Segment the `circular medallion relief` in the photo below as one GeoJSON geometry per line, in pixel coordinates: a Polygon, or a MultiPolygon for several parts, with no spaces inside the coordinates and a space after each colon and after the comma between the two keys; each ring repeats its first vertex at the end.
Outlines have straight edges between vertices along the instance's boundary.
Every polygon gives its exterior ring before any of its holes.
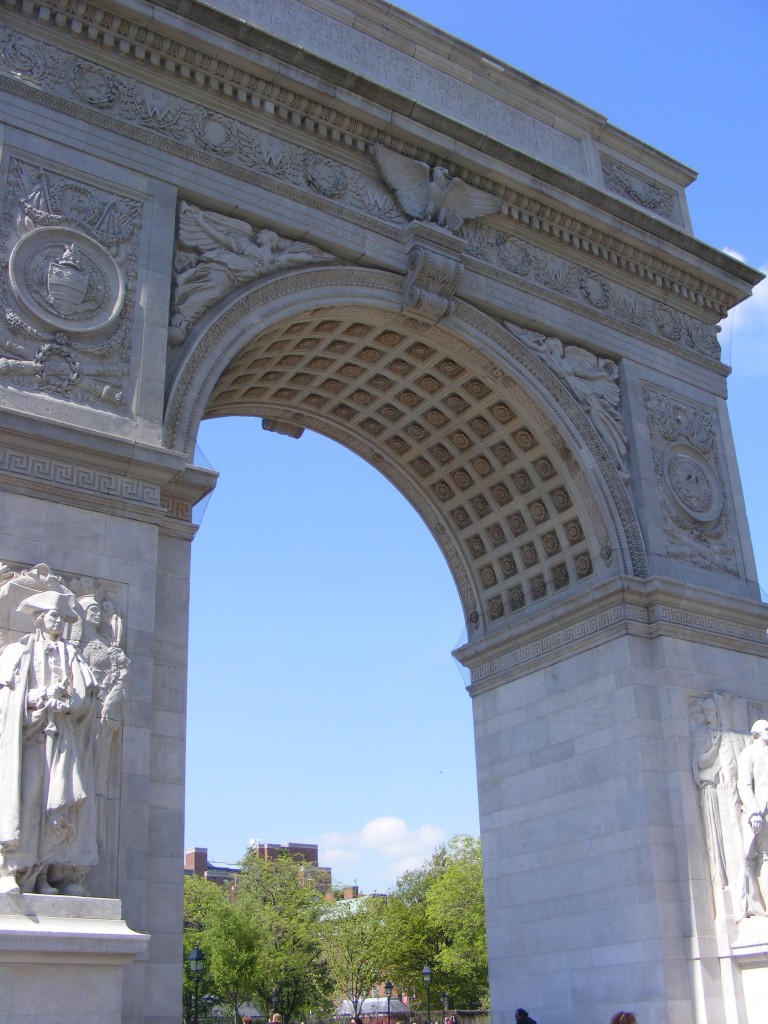
{"type": "Polygon", "coordinates": [[[18,241],[11,252],[8,268],[9,280],[14,296],[27,313],[46,326],[71,334],[88,334],[108,328],[119,315],[124,303],[125,287],[123,276],[115,261],[103,247],[82,232],[64,227],[45,227],[31,231],[18,241]]]}
{"type": "Polygon", "coordinates": [[[721,486],[715,471],[706,460],[696,449],[684,444],[675,444],[670,447],[666,454],[664,469],[666,482],[673,498],[682,511],[700,522],[712,522],[720,516],[723,506],[723,495],[721,486]]]}

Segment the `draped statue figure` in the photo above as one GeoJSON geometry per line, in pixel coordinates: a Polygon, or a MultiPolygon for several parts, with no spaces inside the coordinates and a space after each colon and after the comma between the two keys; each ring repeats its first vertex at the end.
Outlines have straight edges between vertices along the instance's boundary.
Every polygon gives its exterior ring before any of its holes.
{"type": "Polygon", "coordinates": [[[121,724],[127,659],[116,641],[115,628],[122,634],[122,621],[113,610],[108,629],[102,630],[103,605],[91,593],[90,600],[79,597],[43,564],[28,571],[0,573],[0,881],[0,893],[33,892],[46,895],[88,896],[84,878],[102,856],[105,826],[100,800],[106,793],[111,743],[121,724]],[[18,623],[27,620],[31,631],[22,634],[18,623]]]}

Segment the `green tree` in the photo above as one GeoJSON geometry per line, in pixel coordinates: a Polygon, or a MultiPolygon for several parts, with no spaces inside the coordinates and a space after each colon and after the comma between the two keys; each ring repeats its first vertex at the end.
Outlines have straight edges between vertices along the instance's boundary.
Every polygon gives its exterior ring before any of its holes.
{"type": "Polygon", "coordinates": [[[275,988],[279,994],[278,1009],[286,1021],[326,1009],[331,985],[322,950],[320,935],[320,917],[327,904],[304,865],[287,855],[266,861],[250,851],[243,862],[242,872],[237,882],[236,901],[242,909],[258,926],[260,940],[257,952],[253,999],[266,1015],[269,1008],[270,995],[275,988]]]}
{"type": "Polygon", "coordinates": [[[361,897],[354,900],[335,902],[329,905],[322,915],[320,933],[324,958],[335,994],[346,997],[351,1001],[355,1017],[360,1014],[363,1001],[375,985],[382,980],[383,965],[382,944],[384,899],[380,897],[361,897]]]}
{"type": "Polygon", "coordinates": [[[441,945],[440,929],[427,919],[426,896],[429,887],[443,871],[446,852],[444,847],[439,847],[428,861],[419,868],[405,872],[396,882],[394,889],[387,897],[383,917],[382,949],[386,972],[397,989],[421,1000],[423,994],[422,969],[426,963],[435,964],[441,945]]]}
{"type": "MultiPolygon", "coordinates": [[[[196,877],[186,877],[184,881],[185,897],[185,958],[196,941],[206,957],[205,969],[200,978],[199,997],[204,1004],[216,1003],[229,1009],[234,1023],[239,1020],[241,1004],[251,999],[256,985],[257,952],[262,942],[262,936],[257,924],[243,908],[233,895],[212,882],[196,877]]],[[[185,992],[189,1006],[193,985],[192,980],[185,970],[185,992]]]]}
{"type": "Polygon", "coordinates": [[[401,876],[387,899],[385,911],[383,948],[386,968],[397,988],[416,997],[420,1006],[424,1005],[424,989],[421,971],[428,962],[433,970],[431,990],[433,998],[442,990],[448,994],[454,1007],[486,1006],[488,992],[483,893],[479,840],[466,836],[457,836],[446,846],[440,846],[424,865],[401,876]]]}
{"type": "Polygon", "coordinates": [[[455,837],[448,845],[446,861],[443,873],[434,879],[426,891],[426,914],[428,922],[440,931],[442,940],[440,949],[436,957],[436,965],[445,977],[445,988],[450,991],[454,999],[464,1006],[487,1003],[488,995],[488,976],[481,852],[480,839],[464,835],[455,837]]]}

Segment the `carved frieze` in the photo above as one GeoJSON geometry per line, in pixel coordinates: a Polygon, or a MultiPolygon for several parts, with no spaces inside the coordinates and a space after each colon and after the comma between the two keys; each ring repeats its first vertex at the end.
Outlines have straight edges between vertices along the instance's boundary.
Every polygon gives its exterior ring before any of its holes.
{"type": "Polygon", "coordinates": [[[182,201],[179,206],[178,219],[177,247],[174,263],[174,279],[175,287],[169,336],[170,343],[178,346],[201,315],[229,292],[241,285],[278,270],[300,265],[333,261],[333,256],[312,245],[280,238],[276,233],[265,228],[255,229],[244,221],[200,209],[182,201]]]}
{"type": "MultiPolygon", "coordinates": [[[[228,80],[213,82],[210,58],[169,42],[175,57],[163,56],[188,84],[230,100],[234,118],[71,55],[53,46],[29,40],[0,26],[0,83],[11,89],[9,79],[30,83],[51,96],[54,105],[105,125],[106,116],[114,129],[201,162],[219,166],[226,160],[231,174],[303,202],[323,206],[351,219],[373,217],[377,229],[393,236],[406,219],[392,193],[379,181],[370,155],[370,174],[347,164],[319,152],[317,148],[287,142],[249,124],[236,108],[256,112],[263,122],[279,123],[281,133],[291,129],[315,136],[324,147],[339,147],[360,156],[372,143],[423,157],[429,154],[393,138],[389,133],[232,66],[228,80]],[[195,68],[179,62],[182,53],[200,62],[195,68]]],[[[589,270],[541,251],[503,232],[463,228],[480,273],[506,272],[592,312],[619,319],[671,350],[683,349],[717,361],[720,354],[713,325],[620,287],[589,270]]],[[[445,173],[470,188],[476,186],[486,199],[503,204],[499,213],[567,248],[588,251],[595,260],[608,260],[624,273],[696,303],[700,307],[723,317],[731,301],[725,293],[692,277],[651,254],[577,220],[531,196],[507,188],[500,198],[491,193],[499,185],[446,161],[445,173]]],[[[148,51],[130,42],[129,52],[144,62],[148,51]]],[[[157,47],[166,40],[151,33],[157,47]]],[[[212,62],[223,71],[220,60],[212,62]]]]}
{"type": "MultiPolygon", "coordinates": [[[[92,63],[83,61],[53,46],[28,40],[7,28],[0,28],[0,56],[6,71],[23,81],[31,81],[55,95],[108,113],[122,123],[145,130],[169,143],[186,147],[209,159],[223,159],[257,175],[265,175],[354,210],[397,223],[405,219],[394,198],[373,174],[363,175],[307,147],[289,143],[201,105],[178,97],[92,63]]],[[[331,142],[341,140],[338,131],[317,124],[317,135],[331,142]]],[[[266,114],[275,115],[275,105],[262,97],[266,114]]]]}
{"type": "Polygon", "coordinates": [[[654,465],[659,487],[667,556],[688,561],[699,567],[734,574],[738,572],[733,541],[730,535],[729,507],[719,465],[714,414],[646,386],[643,390],[647,413],[654,465]]]}
{"type": "Polygon", "coordinates": [[[0,328],[0,384],[21,390],[38,389],[63,398],[100,407],[122,408],[125,404],[125,380],[129,374],[131,321],[135,296],[137,247],[141,208],[140,203],[11,156],[0,231],[0,293],[4,318],[0,328]]]}
{"type": "Polygon", "coordinates": [[[678,224],[682,223],[676,198],[671,190],[664,188],[654,181],[650,181],[625,167],[603,157],[601,164],[604,183],[607,189],[616,195],[657,215],[678,224]]]}
{"type": "Polygon", "coordinates": [[[715,360],[721,357],[716,328],[668,305],[646,297],[616,283],[591,269],[552,254],[514,236],[485,225],[471,225],[462,233],[467,241],[467,256],[482,260],[509,274],[573,301],[587,310],[613,317],[654,337],[657,344],[673,351],[683,348],[715,360]]]}

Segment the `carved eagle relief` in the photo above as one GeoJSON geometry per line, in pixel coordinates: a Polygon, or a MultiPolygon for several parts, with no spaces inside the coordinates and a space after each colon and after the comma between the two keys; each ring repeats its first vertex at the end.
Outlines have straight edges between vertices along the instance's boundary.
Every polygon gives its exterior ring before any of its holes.
{"type": "Polygon", "coordinates": [[[428,164],[399,154],[377,145],[373,150],[374,159],[384,180],[393,191],[403,211],[416,220],[431,222],[456,232],[465,221],[498,212],[502,205],[502,199],[469,185],[457,177],[452,177],[444,167],[431,168],[428,164]]]}

